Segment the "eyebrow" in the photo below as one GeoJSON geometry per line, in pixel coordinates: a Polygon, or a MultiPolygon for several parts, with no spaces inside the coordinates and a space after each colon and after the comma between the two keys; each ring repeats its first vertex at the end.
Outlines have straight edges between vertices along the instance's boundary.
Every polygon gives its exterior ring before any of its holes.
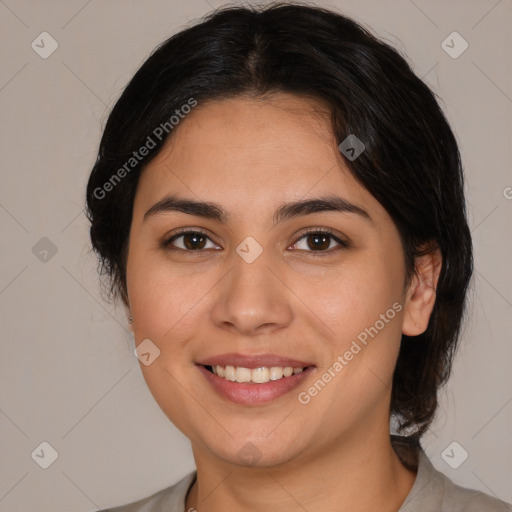
{"type": "MultiPolygon", "coordinates": [[[[294,218],[319,212],[332,211],[355,214],[372,223],[373,221],[369,214],[362,208],[338,196],[330,195],[323,197],[296,201],[282,204],[275,212],[273,218],[274,225],[278,224],[287,220],[294,218]]],[[[229,223],[230,215],[218,204],[210,202],[205,202],[182,198],[172,195],[164,198],[152,206],[144,215],[143,221],[158,214],[173,212],[181,212],[187,214],[214,220],[224,224],[229,223]]]]}

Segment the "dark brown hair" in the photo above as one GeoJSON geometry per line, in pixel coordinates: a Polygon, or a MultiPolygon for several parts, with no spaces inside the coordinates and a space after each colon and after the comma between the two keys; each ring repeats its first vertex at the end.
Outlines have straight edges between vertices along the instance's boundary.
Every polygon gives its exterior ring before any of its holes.
{"type": "Polygon", "coordinates": [[[346,159],[354,178],[379,201],[391,216],[400,233],[406,262],[406,283],[413,276],[415,259],[427,247],[440,249],[443,261],[436,292],[436,302],[426,331],[412,340],[403,335],[393,381],[391,412],[399,421],[401,431],[412,429],[418,439],[432,421],[437,405],[437,391],[448,377],[459,336],[465,306],[467,289],[473,270],[472,247],[465,209],[463,176],[457,143],[433,93],[412,71],[402,55],[348,17],[322,8],[287,3],[263,7],[237,7],[218,10],[197,24],[174,35],[160,45],[144,63],[126,87],[109,116],[87,188],[87,211],[91,224],[90,233],[93,246],[100,258],[101,271],[109,277],[110,291],[126,301],[126,257],[134,198],[140,172],[157,154],[172,133],[171,129],[161,131],[148,155],[128,168],[125,164],[159,126],[169,127],[169,119],[192,99],[200,104],[206,101],[242,95],[258,97],[278,91],[304,95],[324,102],[331,110],[333,132],[339,143],[352,133],[365,144],[365,151],[355,160],[346,159]]]}

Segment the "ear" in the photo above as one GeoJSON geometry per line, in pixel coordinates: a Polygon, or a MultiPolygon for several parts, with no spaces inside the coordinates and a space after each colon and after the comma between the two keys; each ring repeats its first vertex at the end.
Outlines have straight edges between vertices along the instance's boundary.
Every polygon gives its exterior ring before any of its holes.
{"type": "Polygon", "coordinates": [[[132,314],[130,308],[128,304],[126,304],[127,323],[129,328],[132,333],[134,333],[133,320],[132,314]]]}
{"type": "Polygon", "coordinates": [[[416,336],[424,332],[427,328],[430,317],[435,303],[436,295],[436,289],[442,264],[442,256],[439,248],[435,248],[426,254],[416,257],[415,262],[415,272],[407,289],[404,310],[402,333],[409,336],[416,336]]]}
{"type": "Polygon", "coordinates": [[[132,317],[129,299],[127,293],[128,292],[123,292],[122,297],[122,298],[125,308],[127,316],[127,323],[129,328],[132,333],[134,333],[133,323],[129,320],[133,318],[132,317]]]}

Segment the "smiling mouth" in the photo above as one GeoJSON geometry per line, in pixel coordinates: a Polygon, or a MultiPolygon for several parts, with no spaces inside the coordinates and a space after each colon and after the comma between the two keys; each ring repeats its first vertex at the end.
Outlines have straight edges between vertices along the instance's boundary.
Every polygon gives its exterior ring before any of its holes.
{"type": "Polygon", "coordinates": [[[228,365],[224,366],[216,365],[201,365],[211,373],[225,380],[232,382],[251,384],[264,384],[273,381],[277,381],[288,378],[303,372],[309,367],[274,366],[270,367],[264,366],[256,368],[248,368],[228,365]]]}

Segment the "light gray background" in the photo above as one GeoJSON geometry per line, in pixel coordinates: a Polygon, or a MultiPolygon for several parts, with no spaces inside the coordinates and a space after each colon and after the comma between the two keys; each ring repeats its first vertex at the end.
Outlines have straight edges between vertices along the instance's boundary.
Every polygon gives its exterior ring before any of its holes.
{"type": "MultiPolygon", "coordinates": [[[[168,421],[153,400],[142,378],[123,309],[104,302],[100,296],[94,255],[89,252],[88,225],[82,213],[87,176],[94,161],[103,123],[121,89],[155,46],[190,21],[222,4],[213,0],[164,1],[92,0],[0,0],[0,108],[1,122],[0,253],[1,370],[0,383],[0,512],[89,511],[131,501],[166,487],[194,468],[188,442],[168,421]],[[30,456],[42,441],[47,441],[58,451],[58,459],[45,471],[30,456]],[[42,31],[48,31],[60,46],[48,59],[42,59],[30,46],[42,31]],[[48,237],[59,251],[44,263],[31,250],[43,237],[48,237]]],[[[512,0],[451,1],[401,0],[385,1],[341,0],[317,4],[334,7],[366,24],[408,55],[414,69],[438,94],[459,141],[466,172],[470,222],[474,238],[476,269],[470,316],[451,381],[441,396],[441,409],[423,444],[434,465],[455,481],[512,502],[512,386],[510,368],[512,360],[512,278],[511,265],[512,178],[511,167],[512,59],[512,0]],[[455,30],[469,43],[469,48],[457,59],[450,58],[440,43],[455,30]],[[440,455],[451,442],[457,441],[470,455],[458,469],[452,469],[440,455]]]]}

